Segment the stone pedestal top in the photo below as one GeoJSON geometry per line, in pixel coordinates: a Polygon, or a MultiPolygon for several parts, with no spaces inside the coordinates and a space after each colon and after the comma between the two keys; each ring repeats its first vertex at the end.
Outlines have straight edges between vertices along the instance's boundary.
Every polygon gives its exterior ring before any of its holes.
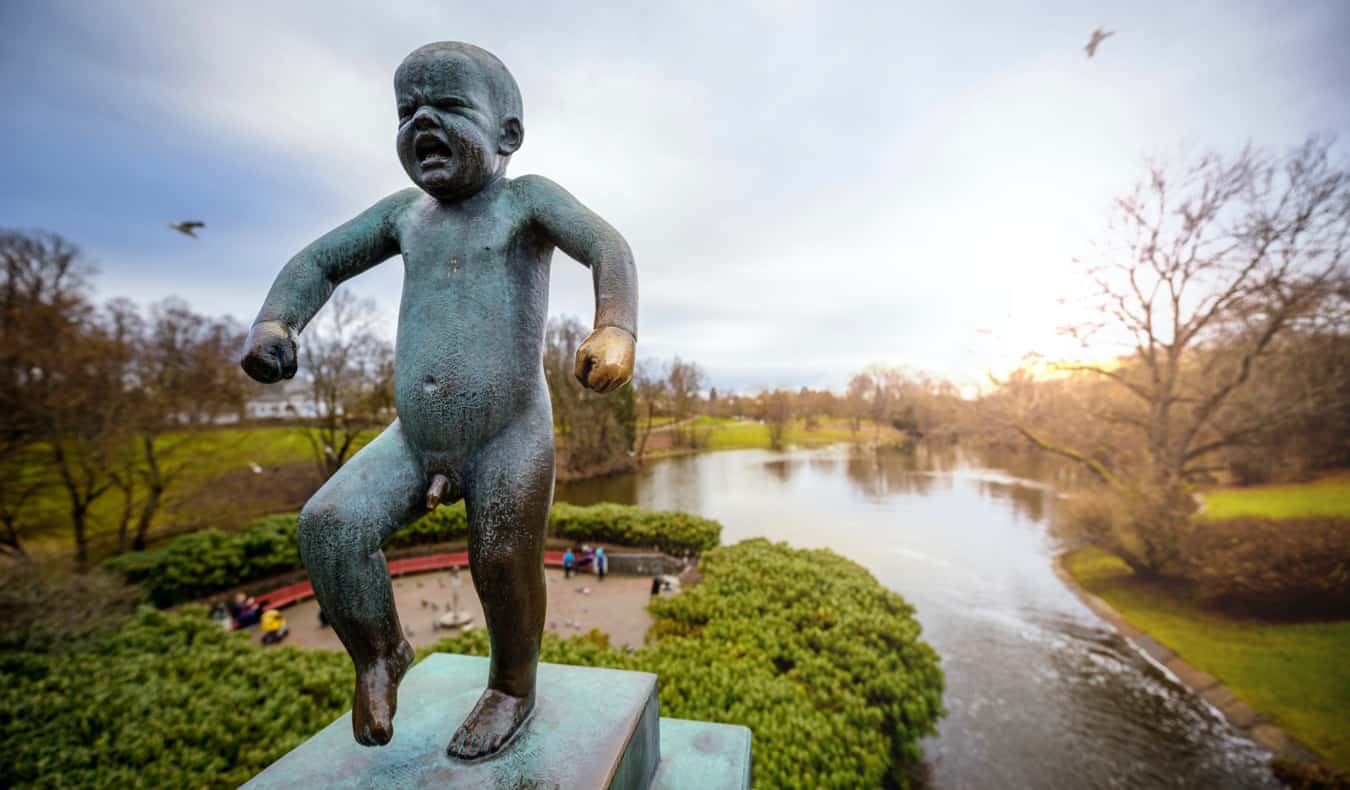
{"type": "Polygon", "coordinates": [[[659,715],[656,698],[656,675],[550,664],[539,665],[537,705],[525,727],[501,753],[471,764],[447,756],[446,747],[455,729],[470,711],[487,684],[488,662],[485,658],[436,653],[416,665],[401,684],[392,742],[382,747],[363,747],[353,740],[350,713],[344,715],[244,785],[250,789],[312,787],[339,788],[491,788],[648,788],[659,758],[659,715]]]}
{"type": "Polygon", "coordinates": [[[470,764],[447,756],[446,745],[487,684],[488,662],[485,658],[436,653],[414,666],[400,687],[393,741],[383,747],[362,747],[354,741],[348,712],[244,785],[248,790],[310,788],[488,788],[580,790],[746,790],[751,778],[751,732],[742,726],[659,718],[656,676],[647,673],[547,664],[539,664],[537,705],[524,730],[497,755],[470,764]]]}

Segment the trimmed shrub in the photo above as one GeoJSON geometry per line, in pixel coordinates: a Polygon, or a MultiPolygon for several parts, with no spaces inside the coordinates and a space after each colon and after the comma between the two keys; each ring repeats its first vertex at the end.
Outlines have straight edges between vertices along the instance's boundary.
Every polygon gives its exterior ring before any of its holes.
{"type": "Polygon", "coordinates": [[[105,567],[144,587],[153,603],[162,607],[182,603],[253,580],[289,571],[299,566],[300,560],[295,535],[295,520],[293,516],[269,516],[243,532],[227,532],[211,529],[180,536],[162,549],[125,554],[108,561],[105,567]]]}
{"type": "Polygon", "coordinates": [[[142,590],[111,574],[100,571],[74,573],[61,565],[26,561],[0,563],[0,651],[22,650],[39,651],[77,649],[87,641],[118,627],[133,613],[145,597],[142,590]]]}
{"type": "Polygon", "coordinates": [[[127,625],[77,653],[5,652],[0,659],[0,787],[236,787],[332,721],[350,706],[354,672],[345,653],[288,648],[262,649],[241,633],[226,633],[197,606],[172,615],[144,607],[127,625]]]}
{"type": "Polygon", "coordinates": [[[463,501],[453,504],[440,506],[408,527],[394,534],[386,544],[386,548],[400,548],[464,540],[468,539],[468,519],[463,501]]]}
{"type": "MultiPolygon", "coordinates": [[[[923,641],[911,607],[859,566],[826,550],[796,550],[760,539],[708,552],[701,584],[650,605],[658,621],[648,645],[632,654],[612,649],[599,632],[566,641],[546,633],[541,656],[545,661],[648,671],[659,674],[663,715],[747,725],[755,736],[754,780],[756,788],[907,786],[907,769],[919,759],[918,739],[935,732],[944,682],[935,652],[923,641]]],[[[78,786],[233,787],[239,785],[325,726],[350,706],[353,677],[349,657],[339,652],[260,647],[238,633],[226,633],[196,605],[174,614],[143,608],[122,628],[86,641],[78,652],[11,651],[0,655],[0,786],[78,786]]],[[[423,650],[487,655],[487,634],[477,630],[423,650]]]]}
{"type": "MultiPolygon", "coordinates": [[[[710,551],[702,560],[703,582],[679,595],[655,600],[649,607],[657,619],[646,646],[632,654],[607,649],[595,640],[544,640],[543,660],[648,671],[659,675],[662,715],[747,725],[755,737],[754,781],[756,787],[846,787],[907,786],[907,770],[920,760],[919,738],[932,734],[942,711],[943,678],[935,651],[919,639],[920,629],[911,608],[899,595],[884,588],[863,568],[827,550],[797,550],[760,539],[710,551]]],[[[481,631],[436,643],[430,650],[487,655],[487,635],[481,631]]]]}
{"type": "Polygon", "coordinates": [[[637,547],[650,547],[674,556],[697,555],[716,547],[720,540],[721,524],[713,520],[680,511],[656,511],[634,506],[606,503],[584,507],[560,503],[554,505],[550,514],[550,532],[553,536],[578,541],[600,542],[637,547]]]}
{"type": "MultiPolygon", "coordinates": [[[[167,607],[193,600],[246,583],[301,568],[296,535],[297,514],[278,514],[263,519],[242,532],[206,530],[181,536],[163,548],[121,555],[105,563],[107,568],[144,587],[156,606],[167,607]]],[[[681,512],[656,511],[632,506],[604,504],[585,507],[557,504],[550,515],[550,533],[571,540],[655,548],[673,555],[697,554],[717,545],[722,527],[718,522],[681,512]]],[[[385,548],[400,548],[466,540],[469,534],[465,506],[462,502],[440,507],[394,535],[385,548]]]]}
{"type": "Polygon", "coordinates": [[[1197,521],[1184,537],[1182,555],[1188,558],[1181,575],[1193,585],[1200,598],[1209,603],[1271,616],[1350,616],[1350,519],[1326,517],[1275,519],[1247,517],[1230,519],[1197,521]]]}

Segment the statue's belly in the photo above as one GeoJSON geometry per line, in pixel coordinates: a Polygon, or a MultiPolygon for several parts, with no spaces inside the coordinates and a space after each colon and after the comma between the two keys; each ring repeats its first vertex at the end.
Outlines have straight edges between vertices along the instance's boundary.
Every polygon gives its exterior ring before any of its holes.
{"type": "Polygon", "coordinates": [[[542,378],[542,317],[533,314],[546,311],[546,302],[539,311],[507,289],[482,293],[405,289],[398,331],[395,377],[395,401],[406,438],[418,449],[456,467],[508,425],[547,391],[542,378]]]}

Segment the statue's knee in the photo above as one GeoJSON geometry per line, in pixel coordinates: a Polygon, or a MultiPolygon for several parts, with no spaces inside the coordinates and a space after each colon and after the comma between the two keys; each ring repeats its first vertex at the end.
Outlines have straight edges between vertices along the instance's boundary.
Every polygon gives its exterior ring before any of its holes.
{"type": "Polygon", "coordinates": [[[495,551],[484,552],[472,558],[472,572],[481,578],[494,578],[509,577],[519,573],[523,558],[514,555],[508,551],[499,550],[495,551]]]}
{"type": "Polygon", "coordinates": [[[316,497],[307,502],[300,513],[297,523],[297,539],[302,551],[308,556],[315,554],[327,545],[331,545],[336,532],[340,530],[342,521],[340,509],[336,503],[321,500],[316,497]]]}

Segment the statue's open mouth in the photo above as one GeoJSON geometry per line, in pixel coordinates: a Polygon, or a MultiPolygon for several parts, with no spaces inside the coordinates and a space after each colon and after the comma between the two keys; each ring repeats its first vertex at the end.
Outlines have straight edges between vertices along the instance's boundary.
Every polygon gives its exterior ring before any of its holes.
{"type": "Polygon", "coordinates": [[[423,169],[434,169],[446,166],[453,155],[449,145],[433,134],[423,134],[416,138],[414,144],[414,154],[423,169]]]}

